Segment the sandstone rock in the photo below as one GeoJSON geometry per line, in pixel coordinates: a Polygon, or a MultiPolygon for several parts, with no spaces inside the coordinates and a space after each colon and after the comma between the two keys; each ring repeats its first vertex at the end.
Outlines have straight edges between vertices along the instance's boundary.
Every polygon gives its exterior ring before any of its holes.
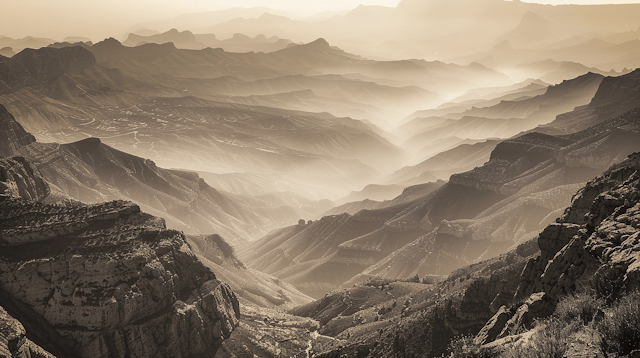
{"type": "Polygon", "coordinates": [[[555,308],[555,303],[545,292],[541,292],[532,295],[524,304],[520,306],[516,312],[506,323],[497,338],[502,338],[519,333],[523,330],[531,328],[535,319],[547,317],[552,314],[555,308]]]}
{"type": "Polygon", "coordinates": [[[119,201],[87,206],[82,204],[63,206],[44,204],[17,198],[10,198],[0,202],[0,236],[7,246],[0,252],[0,288],[34,315],[43,318],[60,336],[73,343],[59,342],[59,350],[66,350],[83,357],[129,357],[133,356],[186,357],[203,354],[212,356],[223,341],[238,324],[239,306],[238,301],[227,285],[218,281],[213,273],[196,258],[181,232],[166,229],[164,221],[142,213],[135,204],[119,201]]]}
{"type": "Polygon", "coordinates": [[[490,320],[486,324],[474,339],[474,343],[478,345],[483,345],[494,341],[502,331],[507,323],[513,315],[507,308],[506,306],[502,306],[490,320]]]}
{"type": "Polygon", "coordinates": [[[523,299],[529,296],[534,292],[539,292],[543,290],[540,278],[545,271],[549,263],[554,257],[578,232],[581,227],[578,225],[561,223],[563,224],[551,224],[541,232],[538,238],[538,243],[541,253],[539,257],[530,260],[525,267],[521,276],[520,284],[515,296],[517,300],[523,299]]]}
{"type": "Polygon", "coordinates": [[[511,302],[513,297],[514,296],[504,291],[500,291],[493,300],[490,304],[489,307],[490,311],[494,314],[498,312],[502,306],[508,305],[512,303],[511,302]]]}
{"type": "Polygon", "coordinates": [[[522,272],[520,283],[515,298],[520,299],[537,291],[519,309],[506,325],[498,338],[516,334],[521,327],[526,327],[534,318],[546,316],[552,312],[553,304],[563,296],[575,291],[578,282],[601,274],[604,280],[604,291],[598,293],[608,295],[616,293],[610,290],[632,290],[640,288],[640,215],[640,154],[636,153],[623,162],[613,167],[587,184],[573,199],[572,205],[558,222],[547,227],[540,235],[538,241],[542,255],[529,261],[522,272]]]}
{"type": "Polygon", "coordinates": [[[0,306],[0,356],[4,357],[21,358],[55,358],[55,357],[26,337],[26,331],[21,323],[10,315],[0,306]]]}
{"type": "Polygon", "coordinates": [[[0,158],[0,198],[5,197],[20,197],[29,200],[40,201],[50,194],[50,188],[35,165],[29,161],[21,157],[14,157],[12,158],[0,158]]]}

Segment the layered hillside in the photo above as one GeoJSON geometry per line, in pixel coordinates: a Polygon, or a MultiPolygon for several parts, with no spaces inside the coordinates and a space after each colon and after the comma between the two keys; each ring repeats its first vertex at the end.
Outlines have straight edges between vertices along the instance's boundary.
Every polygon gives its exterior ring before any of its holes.
{"type": "Polygon", "coordinates": [[[531,133],[500,143],[491,154],[491,160],[484,165],[468,172],[450,176],[450,183],[504,195],[501,199],[468,219],[440,221],[435,230],[402,248],[364,271],[364,276],[377,275],[393,278],[402,278],[417,274],[446,274],[449,270],[481,258],[487,258],[506,251],[513,245],[533,237],[560,214],[582,184],[610,166],[621,161],[630,153],[640,150],[639,110],[635,109],[576,134],[565,136],[552,136],[536,133],[531,133]]]}
{"type": "Polygon", "coordinates": [[[453,112],[438,116],[423,118],[418,117],[400,127],[399,130],[410,131],[411,135],[406,144],[417,149],[422,148],[438,139],[452,137],[481,140],[487,138],[509,138],[519,133],[553,121],[558,115],[572,111],[577,107],[588,104],[599,89],[603,76],[593,73],[589,73],[570,80],[564,81],[557,85],[548,87],[544,93],[533,97],[524,96],[513,100],[503,100],[496,104],[478,102],[471,108],[459,113],[453,112]]]}
{"type": "Polygon", "coordinates": [[[606,299],[613,300],[625,292],[634,292],[640,285],[637,269],[637,241],[640,231],[638,225],[640,218],[640,153],[635,153],[626,160],[608,170],[602,175],[592,180],[576,194],[571,205],[555,223],[547,227],[540,235],[538,241],[541,254],[528,262],[522,273],[514,300],[527,300],[524,304],[516,306],[517,310],[512,314],[505,315],[505,320],[492,319],[479,335],[478,343],[485,344],[517,334],[525,327],[530,328],[534,319],[543,318],[553,313],[556,303],[562,298],[575,292],[582,282],[591,282],[598,293],[611,295],[606,299]]]}
{"type": "Polygon", "coordinates": [[[402,279],[416,275],[447,274],[459,267],[506,252],[512,246],[530,239],[558,216],[581,185],[611,165],[622,160],[630,153],[640,150],[639,113],[636,109],[572,135],[559,136],[531,133],[497,144],[486,164],[465,173],[452,175],[449,182],[431,193],[393,206],[325,217],[308,225],[291,227],[277,231],[243,249],[240,256],[252,266],[286,280],[313,297],[319,297],[323,292],[361,282],[372,276],[379,276],[390,279],[402,279]]]}
{"type": "MultiPolygon", "coordinates": [[[[2,192],[0,196],[0,235],[3,248],[0,258],[2,269],[0,280],[0,305],[24,326],[21,334],[16,322],[16,337],[24,336],[25,328],[29,339],[55,356],[76,357],[119,357],[144,355],[186,357],[202,354],[213,355],[238,324],[239,310],[238,301],[229,286],[217,280],[215,275],[196,258],[182,233],[167,229],[163,220],[141,212],[139,207],[129,202],[115,201],[91,205],[77,203],[55,204],[39,203],[47,194],[47,185],[35,165],[19,157],[2,160],[2,192]]],[[[27,340],[16,349],[11,340],[8,345],[11,352],[31,350],[35,356],[49,357],[27,340]]]]}
{"type": "Polygon", "coordinates": [[[636,70],[625,75],[617,77],[608,77],[604,78],[593,98],[587,105],[559,116],[552,122],[546,125],[542,125],[534,130],[545,133],[573,133],[587,128],[605,120],[624,113],[637,107],[640,105],[640,70],[636,70]]]}
{"type": "MultiPolygon", "coordinates": [[[[553,314],[556,302],[581,286],[592,284],[605,295],[618,295],[635,290],[638,286],[634,253],[637,234],[640,154],[636,153],[591,181],[578,191],[571,204],[557,221],[548,226],[533,239],[500,256],[455,270],[447,277],[427,276],[404,281],[374,278],[350,288],[334,292],[321,299],[293,310],[297,314],[319,319],[321,333],[337,338],[332,347],[317,344],[311,349],[317,356],[356,355],[364,357],[411,356],[435,357],[445,353],[450,340],[457,336],[476,335],[476,344],[487,347],[483,354],[495,356],[517,352],[531,344],[546,344],[532,339],[545,325],[539,325],[531,331],[535,320],[553,314]]],[[[593,345],[600,344],[586,336],[568,337],[548,337],[547,344],[554,338],[569,340],[574,354],[594,352],[593,345]]],[[[473,352],[472,341],[454,355],[473,352]]],[[[586,322],[592,318],[581,316],[586,322]]]]}
{"type": "Polygon", "coordinates": [[[219,233],[235,243],[243,242],[261,234],[259,227],[266,231],[281,222],[264,218],[208,185],[197,174],[160,168],[152,161],[131,155],[114,149],[104,144],[97,138],[91,138],[68,144],[54,144],[34,143],[15,153],[33,161],[46,179],[58,191],[76,200],[91,203],[120,199],[131,200],[142,206],[146,211],[165,218],[171,227],[193,233],[219,233]]]}
{"type": "Polygon", "coordinates": [[[220,236],[215,234],[210,236],[200,235],[187,235],[187,240],[194,252],[204,264],[215,272],[217,277],[224,282],[227,282],[243,304],[265,308],[287,309],[310,302],[312,299],[299,291],[290,284],[267,274],[247,267],[235,254],[235,249],[220,236]]]}
{"type": "MultiPolygon", "coordinates": [[[[32,57],[38,59],[38,71],[29,71],[22,61],[26,54],[3,60],[3,73],[23,74],[22,79],[9,78],[1,99],[26,129],[45,142],[56,141],[66,143],[92,137],[102,138],[109,146],[147,158],[152,158],[161,166],[219,173],[244,173],[261,175],[304,193],[315,193],[315,198],[341,195],[362,186],[380,174],[375,168],[401,164],[403,153],[381,135],[382,131],[370,124],[347,118],[338,118],[325,113],[318,114],[240,104],[230,100],[229,93],[215,93],[229,77],[201,79],[197,71],[211,72],[217,66],[226,71],[235,67],[220,65],[217,52],[212,50],[192,51],[173,49],[164,52],[165,45],[153,45],[158,49],[144,47],[128,48],[109,40],[85,49],[78,47],[49,48],[30,51],[32,57]],[[190,69],[197,72],[182,75],[171,72],[172,64],[186,71],[190,69]],[[175,56],[180,57],[180,64],[162,62],[175,56]],[[137,68],[112,68],[120,62],[137,68]],[[160,67],[154,72],[150,62],[155,62],[160,67]]],[[[353,96],[376,92],[373,97],[387,93],[392,101],[405,95],[402,88],[385,87],[382,92],[361,86],[380,86],[376,84],[344,80],[345,91],[353,91],[353,96]]],[[[222,54],[223,60],[237,63],[239,72],[248,73],[254,54],[222,54]]],[[[266,64],[256,70],[263,76],[280,78],[287,83],[290,73],[276,73],[266,64]]],[[[331,92],[334,88],[331,79],[319,80],[331,92]]],[[[275,66],[279,61],[273,60],[267,64],[275,66]]],[[[256,91],[249,89],[243,96],[256,91]]]]}

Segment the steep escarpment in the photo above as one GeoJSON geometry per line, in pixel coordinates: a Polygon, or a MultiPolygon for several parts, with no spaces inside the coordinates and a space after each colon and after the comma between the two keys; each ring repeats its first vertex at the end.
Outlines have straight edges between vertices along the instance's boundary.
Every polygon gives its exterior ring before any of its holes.
{"type": "Polygon", "coordinates": [[[640,70],[636,70],[627,74],[616,77],[605,77],[602,81],[591,101],[586,105],[575,108],[575,110],[558,115],[556,119],[550,123],[540,126],[534,131],[552,134],[558,134],[562,133],[566,134],[578,132],[634,109],[640,105],[640,70]]]}
{"type": "MultiPolygon", "coordinates": [[[[213,355],[224,339],[229,336],[238,322],[239,306],[234,294],[227,285],[217,280],[215,275],[196,258],[182,233],[167,229],[163,220],[141,212],[138,206],[129,202],[115,201],[91,205],[77,203],[53,204],[40,203],[6,190],[0,200],[0,235],[3,248],[0,254],[0,305],[23,324],[29,338],[56,356],[115,357],[139,356],[186,357],[203,354],[213,355]]],[[[7,176],[5,186],[10,188],[15,180],[7,176]]],[[[10,172],[5,163],[2,172],[10,172]]],[[[35,170],[30,176],[40,176],[35,170]]]]}
{"type": "Polygon", "coordinates": [[[319,319],[322,331],[340,341],[331,346],[318,347],[317,354],[324,357],[357,355],[363,357],[422,356],[435,357],[444,353],[449,341],[456,336],[473,334],[477,345],[485,344],[498,350],[520,339],[527,345],[527,338],[520,333],[533,327],[534,321],[552,314],[559,299],[575,291],[578,286],[593,283],[604,285],[608,295],[637,289],[640,285],[639,264],[637,253],[640,231],[640,153],[635,153],[621,163],[615,165],[580,189],[563,215],[535,238],[498,257],[454,270],[445,280],[428,275],[412,290],[401,290],[399,281],[372,278],[364,284],[330,294],[322,299],[293,311],[298,314],[319,319]]]}
{"type": "Polygon", "coordinates": [[[524,328],[530,328],[534,319],[545,317],[553,313],[556,303],[563,297],[576,291],[581,282],[607,285],[610,298],[624,291],[632,292],[640,287],[640,262],[637,254],[640,235],[640,153],[635,153],[626,160],[612,167],[602,175],[591,181],[576,194],[571,205],[557,222],[547,227],[540,235],[538,241],[541,254],[527,263],[518,281],[519,285],[514,299],[527,301],[505,320],[494,317],[475,340],[481,344],[486,344],[494,340],[518,334],[524,328]],[[481,334],[490,331],[494,334],[481,334]]]}
{"type": "Polygon", "coordinates": [[[15,119],[12,114],[8,112],[4,106],[0,104],[0,157],[5,157],[13,155],[14,152],[22,147],[34,142],[35,142],[35,137],[26,131],[15,119]]]}
{"type": "Polygon", "coordinates": [[[308,303],[312,299],[299,291],[291,284],[263,272],[248,267],[236,256],[234,248],[218,235],[187,235],[187,240],[194,252],[205,265],[213,270],[219,279],[228,283],[233,291],[238,297],[240,302],[250,305],[254,305],[263,308],[271,308],[284,309],[308,303]]]}
{"type": "Polygon", "coordinates": [[[50,188],[35,165],[22,157],[0,158],[0,197],[18,196],[30,200],[39,201],[45,198],[50,192],[50,188]]]}
{"type": "Polygon", "coordinates": [[[26,331],[23,325],[17,320],[10,315],[0,306],[0,332],[3,332],[0,336],[0,354],[4,357],[31,358],[56,358],[26,337],[26,331]]]}

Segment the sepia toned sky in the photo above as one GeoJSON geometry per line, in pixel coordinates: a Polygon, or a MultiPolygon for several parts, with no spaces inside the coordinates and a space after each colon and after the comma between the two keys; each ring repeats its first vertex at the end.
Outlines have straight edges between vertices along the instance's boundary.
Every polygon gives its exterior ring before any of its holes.
{"type": "MultiPolygon", "coordinates": [[[[218,10],[233,7],[247,7],[262,6],[306,15],[329,10],[343,10],[357,7],[359,4],[392,6],[396,6],[400,0],[2,0],[2,10],[0,14],[0,35],[17,38],[29,35],[43,37],[48,37],[59,40],[67,36],[82,36],[100,39],[109,36],[120,36],[134,25],[148,21],[173,17],[179,14],[218,10]]],[[[576,3],[585,4],[608,3],[636,3],[640,0],[538,0],[539,3],[554,4],[576,3]]]]}

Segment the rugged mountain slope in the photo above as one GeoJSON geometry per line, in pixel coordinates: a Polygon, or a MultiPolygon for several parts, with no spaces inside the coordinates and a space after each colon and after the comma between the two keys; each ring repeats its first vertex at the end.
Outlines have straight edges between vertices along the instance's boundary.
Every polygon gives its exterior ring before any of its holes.
{"type": "Polygon", "coordinates": [[[248,240],[254,235],[259,235],[258,227],[273,227],[277,223],[269,223],[258,215],[208,185],[194,173],[168,170],[157,167],[154,162],[116,150],[104,144],[97,137],[68,144],[47,144],[35,143],[22,149],[19,154],[32,160],[39,168],[48,182],[61,192],[77,200],[89,203],[101,202],[106,200],[123,199],[131,200],[143,206],[147,210],[166,219],[172,227],[194,233],[205,233],[216,232],[228,237],[235,243],[248,240]]]}
{"type": "Polygon", "coordinates": [[[293,310],[297,314],[318,319],[321,324],[320,332],[338,338],[332,347],[311,345],[317,356],[348,356],[375,357],[412,356],[435,357],[443,354],[450,340],[456,336],[474,334],[479,345],[500,338],[490,345],[498,351],[520,339],[527,345],[527,337],[517,334],[529,328],[534,320],[551,314],[558,299],[576,289],[579,280],[584,284],[589,278],[598,276],[623,291],[632,291],[638,287],[637,267],[635,251],[638,233],[638,206],[640,154],[636,153],[621,163],[615,165],[580,189],[558,222],[550,225],[537,236],[503,255],[458,269],[445,279],[426,276],[422,285],[414,284],[413,289],[401,289],[406,283],[376,278],[350,288],[334,292],[321,299],[293,310]]]}
{"type": "Polygon", "coordinates": [[[406,187],[402,190],[402,193],[391,200],[377,201],[368,199],[346,203],[335,207],[329,210],[324,213],[325,216],[335,215],[343,213],[348,213],[352,215],[362,210],[366,210],[381,209],[411,202],[432,192],[438,189],[446,183],[441,180],[437,181],[414,185],[406,187]]]}
{"type": "Polygon", "coordinates": [[[528,258],[537,252],[536,244],[531,242],[507,254],[457,270],[446,277],[428,276],[420,283],[415,279],[403,281],[375,278],[348,288],[329,293],[323,298],[291,311],[296,314],[317,319],[321,325],[319,332],[336,339],[329,345],[311,341],[312,351],[318,357],[347,356],[372,357],[436,357],[444,353],[448,343],[455,336],[477,332],[493,313],[494,302],[504,302],[503,297],[508,297],[516,291],[518,277],[528,258]]]}
{"type": "Polygon", "coordinates": [[[594,97],[603,79],[601,75],[590,73],[571,80],[565,81],[555,86],[548,87],[545,93],[531,98],[521,98],[510,101],[502,101],[495,105],[478,108],[474,107],[461,113],[453,113],[433,118],[417,118],[404,125],[415,129],[418,121],[423,123],[423,127],[404,144],[419,149],[438,138],[454,137],[475,139],[496,138],[508,138],[519,133],[553,121],[560,114],[571,111],[576,107],[588,104],[594,97]]]}
{"type": "Polygon", "coordinates": [[[547,227],[539,236],[540,256],[529,260],[519,280],[519,287],[513,299],[518,300],[529,299],[512,314],[508,313],[507,320],[492,319],[480,333],[477,340],[481,344],[489,343],[497,338],[507,340],[518,333],[520,327],[529,327],[534,319],[544,317],[552,313],[555,305],[559,299],[575,291],[580,281],[597,283],[599,279],[603,285],[610,285],[612,291],[602,291],[612,295],[610,299],[623,292],[632,292],[640,286],[640,281],[637,270],[637,238],[640,231],[638,227],[640,216],[639,198],[640,180],[640,153],[635,153],[627,160],[611,168],[602,175],[591,181],[576,194],[571,205],[557,222],[547,227]],[[532,308],[534,304],[545,309],[532,308]]]}
{"type": "Polygon", "coordinates": [[[12,114],[8,112],[4,106],[0,105],[0,157],[4,157],[11,156],[14,152],[22,147],[34,142],[35,142],[35,137],[26,131],[15,119],[12,114]]]}
{"type": "MultiPolygon", "coordinates": [[[[7,79],[8,89],[2,99],[25,127],[43,141],[69,142],[91,136],[103,138],[106,144],[143,157],[152,158],[162,166],[218,172],[249,172],[268,176],[301,189],[325,189],[320,195],[340,195],[336,192],[349,192],[380,174],[370,166],[383,167],[401,162],[402,152],[380,135],[381,131],[369,124],[347,118],[337,118],[330,115],[288,111],[209,100],[184,95],[196,93],[206,94],[218,84],[206,80],[182,78],[167,74],[127,73],[117,69],[106,69],[100,60],[94,66],[95,58],[90,52],[78,47],[57,49],[50,48],[33,51],[44,70],[53,67],[51,71],[41,71],[48,80],[43,82],[25,69],[23,81],[7,79]],[[76,54],[78,58],[69,60],[67,53],[76,54]],[[70,67],[74,72],[63,72],[70,67]]],[[[116,42],[114,49],[107,41],[89,48],[117,58],[119,51],[135,51],[124,58],[136,63],[155,56],[154,49],[127,48],[116,42]]],[[[5,60],[8,73],[18,73],[12,67],[25,67],[19,60],[24,55],[5,60]]],[[[207,71],[207,66],[188,57],[184,61],[197,69],[207,71]]]]}
{"type": "Polygon", "coordinates": [[[347,286],[376,275],[391,279],[401,279],[415,275],[446,274],[463,265],[505,252],[515,244],[528,240],[553,220],[567,204],[579,186],[612,164],[620,161],[629,153],[640,150],[639,109],[634,110],[573,135],[553,136],[537,133],[531,133],[497,144],[487,164],[465,173],[452,175],[448,183],[429,194],[395,206],[327,217],[303,227],[292,227],[277,231],[242,250],[242,258],[254,267],[286,280],[313,297],[343,284],[347,286]]]}
{"type": "Polygon", "coordinates": [[[553,122],[540,126],[534,130],[545,133],[571,133],[583,130],[589,127],[608,119],[622,114],[639,106],[640,106],[640,70],[636,70],[625,75],[614,77],[608,77],[604,78],[593,98],[587,105],[559,116],[553,122]]]}
{"type": "Polygon", "coordinates": [[[328,216],[309,224],[295,226],[275,231],[258,241],[249,244],[241,250],[241,257],[254,268],[274,275],[291,283],[303,292],[313,297],[317,297],[337,287],[376,262],[433,229],[435,224],[444,219],[456,219],[474,216],[481,211],[501,199],[502,195],[489,191],[453,184],[446,184],[432,192],[407,202],[402,200],[395,205],[373,210],[362,210],[353,215],[343,214],[328,216]]]}
{"type": "Polygon", "coordinates": [[[394,278],[404,278],[417,273],[421,275],[436,273],[444,274],[462,263],[490,257],[505,251],[513,245],[533,237],[560,214],[580,185],[610,166],[621,161],[630,153],[640,150],[639,110],[635,109],[625,114],[573,135],[561,136],[550,136],[537,133],[531,133],[500,143],[492,153],[491,160],[484,165],[468,172],[450,176],[450,184],[468,186],[503,194],[503,198],[469,219],[441,221],[434,231],[409,244],[364,271],[357,281],[372,275],[394,278]]]}
{"type": "Polygon", "coordinates": [[[237,258],[234,248],[218,235],[187,235],[187,240],[193,251],[204,264],[215,272],[217,277],[224,282],[228,283],[233,291],[238,297],[241,303],[266,308],[286,309],[311,302],[311,298],[301,293],[290,284],[259,271],[248,268],[244,263],[237,258]]]}
{"type": "Polygon", "coordinates": [[[35,165],[16,157],[2,162],[3,179],[3,188],[0,198],[0,233],[3,249],[1,255],[0,304],[24,325],[32,340],[53,354],[60,356],[120,357],[146,355],[185,357],[200,354],[215,354],[221,343],[237,325],[239,312],[238,301],[227,285],[217,280],[214,274],[195,257],[182,233],[166,229],[164,221],[141,212],[139,207],[129,202],[117,201],[91,205],[75,203],[59,204],[45,204],[34,201],[44,199],[44,195],[36,190],[29,190],[30,196],[17,195],[11,188],[20,188],[25,181],[45,183],[35,165]]]}
{"type": "Polygon", "coordinates": [[[498,140],[488,140],[477,143],[471,144],[461,144],[451,149],[444,151],[429,158],[413,166],[408,166],[398,170],[385,178],[384,181],[388,183],[416,184],[432,178],[447,180],[452,174],[465,172],[483,164],[489,160],[491,153],[499,142],[498,140]]]}

